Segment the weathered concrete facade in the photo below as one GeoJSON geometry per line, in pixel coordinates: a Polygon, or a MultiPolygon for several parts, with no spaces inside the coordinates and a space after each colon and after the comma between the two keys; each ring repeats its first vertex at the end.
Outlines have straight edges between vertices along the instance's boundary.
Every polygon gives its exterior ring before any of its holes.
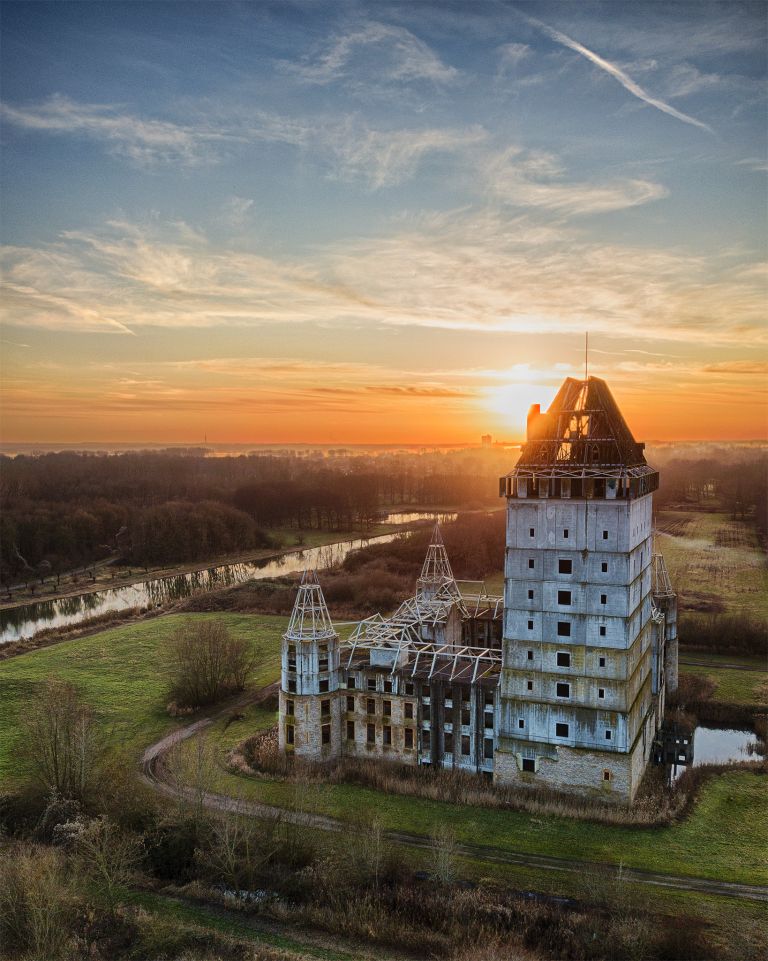
{"type": "Polygon", "coordinates": [[[529,440],[515,469],[500,482],[507,503],[504,597],[489,597],[481,587],[459,589],[437,528],[415,592],[390,618],[367,618],[343,645],[334,631],[316,577],[304,577],[283,643],[280,706],[280,747],[298,757],[319,762],[347,756],[460,769],[490,775],[498,782],[632,800],[647,764],[664,712],[665,690],[677,687],[676,601],[661,557],[652,552],[652,494],[659,476],[647,465],[604,382],[591,377],[583,382],[567,380],[547,413],[529,418],[529,440]]]}

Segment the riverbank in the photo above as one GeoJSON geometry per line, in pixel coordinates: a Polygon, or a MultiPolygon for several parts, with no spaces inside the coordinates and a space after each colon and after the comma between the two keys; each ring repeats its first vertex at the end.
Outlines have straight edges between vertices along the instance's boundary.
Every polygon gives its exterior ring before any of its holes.
{"type": "Polygon", "coordinates": [[[292,539],[293,543],[280,547],[270,547],[234,554],[212,556],[203,561],[146,568],[134,565],[126,569],[102,563],[96,566],[94,576],[83,577],[65,587],[56,587],[47,582],[43,585],[37,585],[34,592],[15,593],[12,601],[0,601],[0,613],[13,610],[40,602],[51,602],[71,597],[80,597],[110,589],[134,586],[150,580],[169,578],[204,571],[216,567],[274,560],[285,555],[298,553],[313,548],[333,545],[352,539],[364,539],[388,533],[415,529],[429,522],[430,518],[404,524],[382,523],[365,530],[333,531],[304,531],[296,529],[279,529],[273,532],[278,537],[288,534],[292,539]]]}

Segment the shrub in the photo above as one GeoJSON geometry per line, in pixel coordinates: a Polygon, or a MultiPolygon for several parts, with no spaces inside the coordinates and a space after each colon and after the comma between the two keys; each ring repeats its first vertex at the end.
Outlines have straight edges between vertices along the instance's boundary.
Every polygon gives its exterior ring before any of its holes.
{"type": "Polygon", "coordinates": [[[225,623],[218,620],[204,620],[184,625],[177,629],[168,641],[168,652],[172,677],[170,693],[177,705],[187,707],[197,707],[216,702],[226,695],[243,690],[253,665],[253,655],[246,640],[232,637],[225,623]]]}

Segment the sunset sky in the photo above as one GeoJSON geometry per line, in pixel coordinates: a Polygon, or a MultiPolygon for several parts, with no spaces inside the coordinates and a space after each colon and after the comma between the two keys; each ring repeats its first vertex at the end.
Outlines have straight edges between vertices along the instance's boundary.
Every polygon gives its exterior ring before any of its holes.
{"type": "Polygon", "coordinates": [[[766,437],[766,40],[764,3],[524,2],[282,2],[2,4],[2,237],[3,241],[2,442],[178,442],[447,443],[478,442],[480,433],[518,439],[530,402],[548,404],[563,377],[583,373],[584,331],[590,331],[590,371],[607,379],[638,439],[745,439],[766,437]]]}

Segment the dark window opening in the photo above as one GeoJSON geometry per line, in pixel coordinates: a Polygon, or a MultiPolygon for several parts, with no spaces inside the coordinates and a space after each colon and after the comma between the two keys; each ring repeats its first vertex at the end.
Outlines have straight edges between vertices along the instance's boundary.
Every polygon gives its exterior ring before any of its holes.
{"type": "Polygon", "coordinates": [[[558,562],[558,573],[563,574],[572,574],[572,559],[564,559],[560,558],[558,562]]]}
{"type": "Polygon", "coordinates": [[[602,536],[603,540],[607,540],[608,538],[608,530],[603,530],[602,532],[602,536]]]}
{"type": "Polygon", "coordinates": [[[288,686],[290,694],[291,693],[297,693],[297,688],[296,681],[296,679],[289,680],[288,686]]]}
{"type": "Polygon", "coordinates": [[[557,635],[563,637],[571,637],[571,626],[570,622],[557,622],[557,635]]]}
{"type": "Polygon", "coordinates": [[[404,713],[405,719],[413,719],[414,715],[414,704],[411,702],[406,702],[404,706],[404,713]]]}
{"type": "Polygon", "coordinates": [[[376,708],[375,699],[367,699],[366,709],[368,714],[376,714],[376,708]]]}
{"type": "Polygon", "coordinates": [[[461,715],[461,724],[464,726],[470,726],[470,710],[462,710],[461,715]]]}
{"type": "Polygon", "coordinates": [[[422,719],[428,721],[431,719],[430,705],[426,704],[422,704],[422,719]]]}
{"type": "Polygon", "coordinates": [[[493,759],[493,739],[487,737],[484,741],[484,759],[493,759]]]}
{"type": "Polygon", "coordinates": [[[422,746],[422,750],[430,750],[431,746],[431,731],[426,729],[422,731],[421,736],[422,746]]]}
{"type": "Polygon", "coordinates": [[[599,628],[599,636],[603,637],[606,636],[606,626],[602,625],[599,628]]]}
{"type": "Polygon", "coordinates": [[[493,728],[494,722],[493,714],[489,713],[486,713],[484,723],[485,728],[493,728]]]}
{"type": "Polygon", "coordinates": [[[390,680],[385,680],[384,685],[384,692],[387,693],[392,693],[393,688],[392,681],[390,680]]]}
{"type": "Polygon", "coordinates": [[[569,537],[569,529],[564,529],[563,532],[563,537],[564,539],[568,539],[569,537]]]}
{"type": "Polygon", "coordinates": [[[605,605],[607,602],[607,595],[605,594],[601,594],[600,597],[600,601],[601,605],[605,605]]]}
{"type": "Polygon", "coordinates": [[[606,769],[603,772],[603,780],[607,782],[611,781],[611,774],[610,770],[606,769]]]}
{"type": "Polygon", "coordinates": [[[534,596],[534,591],[530,588],[527,593],[528,597],[529,600],[533,600],[534,596]]]}
{"type": "Polygon", "coordinates": [[[385,725],[383,728],[383,741],[384,745],[392,745],[392,730],[391,726],[385,725]]]}
{"type": "Polygon", "coordinates": [[[571,657],[570,653],[562,652],[558,652],[556,656],[557,660],[557,666],[562,667],[570,667],[571,661],[571,657]]]}
{"type": "Polygon", "coordinates": [[[605,733],[605,739],[607,740],[611,740],[612,738],[612,731],[610,730],[606,730],[605,733]]]}
{"type": "Polygon", "coordinates": [[[329,683],[328,679],[324,679],[319,681],[319,693],[325,693],[329,691],[329,683]]]}
{"type": "Polygon", "coordinates": [[[355,709],[355,701],[353,696],[347,696],[346,701],[347,711],[352,713],[355,709]]]}
{"type": "Polygon", "coordinates": [[[383,712],[384,716],[391,716],[392,712],[392,702],[386,699],[383,703],[383,712]]]}
{"type": "Polygon", "coordinates": [[[525,720],[521,718],[518,721],[518,725],[519,729],[524,729],[525,727],[525,720]]]}
{"type": "Polygon", "coordinates": [[[533,620],[528,620],[527,623],[527,627],[528,631],[533,630],[534,624],[533,620]]]}
{"type": "Polygon", "coordinates": [[[346,729],[347,733],[347,740],[355,740],[355,725],[354,721],[348,721],[346,729]]]}
{"type": "Polygon", "coordinates": [[[286,713],[289,717],[294,715],[294,700],[286,700],[286,713]]]}
{"type": "Polygon", "coordinates": [[[470,740],[469,736],[464,735],[461,739],[461,751],[462,755],[468,756],[470,753],[470,740]]]}
{"type": "Polygon", "coordinates": [[[608,570],[608,566],[607,562],[602,562],[601,565],[601,572],[606,574],[608,570]]]}
{"type": "Polygon", "coordinates": [[[453,734],[450,732],[446,732],[444,735],[444,753],[449,754],[453,754],[453,734]]]}
{"type": "Polygon", "coordinates": [[[331,703],[330,699],[325,699],[321,701],[321,715],[326,716],[330,715],[331,711],[331,703]]]}
{"type": "Polygon", "coordinates": [[[525,772],[535,773],[535,759],[531,758],[522,758],[522,770],[525,772]]]}
{"type": "Polygon", "coordinates": [[[331,728],[329,724],[325,724],[321,726],[321,736],[322,744],[329,744],[331,741],[331,728]]]}
{"type": "Polygon", "coordinates": [[[405,684],[405,693],[410,696],[414,694],[414,684],[409,682],[405,684]]]}
{"type": "Polygon", "coordinates": [[[602,656],[599,659],[599,666],[601,667],[605,667],[606,665],[606,658],[602,656]]]}
{"type": "Polygon", "coordinates": [[[346,685],[348,689],[355,689],[356,685],[356,681],[354,677],[350,676],[347,680],[347,685],[346,685]]]}
{"type": "Polygon", "coordinates": [[[533,570],[535,566],[535,562],[532,558],[528,560],[528,568],[533,570]]]}
{"type": "Polygon", "coordinates": [[[558,604],[563,605],[571,605],[571,591],[565,590],[558,590],[557,596],[558,604]]]}
{"type": "Polygon", "coordinates": [[[367,689],[370,691],[376,691],[376,678],[367,678],[367,689]]]}
{"type": "Polygon", "coordinates": [[[375,724],[369,723],[367,726],[367,743],[371,744],[375,744],[375,724]]]}
{"type": "Polygon", "coordinates": [[[413,749],[414,743],[414,733],[412,729],[407,728],[404,733],[405,736],[404,741],[406,749],[413,749]]]}
{"type": "Polygon", "coordinates": [[[531,662],[534,658],[534,653],[532,650],[528,650],[527,653],[527,659],[531,662]]]}
{"type": "Polygon", "coordinates": [[[293,745],[295,742],[295,729],[293,725],[287,725],[286,730],[286,740],[289,745],[293,745]]]}
{"type": "Polygon", "coordinates": [[[527,682],[527,690],[532,692],[533,688],[533,681],[529,680],[527,682]]]}
{"type": "Polygon", "coordinates": [[[535,535],[535,530],[534,528],[530,528],[529,531],[529,535],[530,537],[534,537],[535,535]]]}
{"type": "Polygon", "coordinates": [[[422,697],[426,698],[430,697],[430,686],[428,685],[422,685],[422,697]]]}
{"type": "Polygon", "coordinates": [[[569,737],[569,725],[566,723],[556,723],[556,736],[561,737],[569,737]]]}
{"type": "Polygon", "coordinates": [[[599,687],[598,692],[598,697],[602,699],[605,697],[605,689],[599,687]]]}
{"type": "Polygon", "coordinates": [[[566,683],[557,683],[556,688],[556,696],[564,698],[570,698],[570,684],[566,683]]]}

